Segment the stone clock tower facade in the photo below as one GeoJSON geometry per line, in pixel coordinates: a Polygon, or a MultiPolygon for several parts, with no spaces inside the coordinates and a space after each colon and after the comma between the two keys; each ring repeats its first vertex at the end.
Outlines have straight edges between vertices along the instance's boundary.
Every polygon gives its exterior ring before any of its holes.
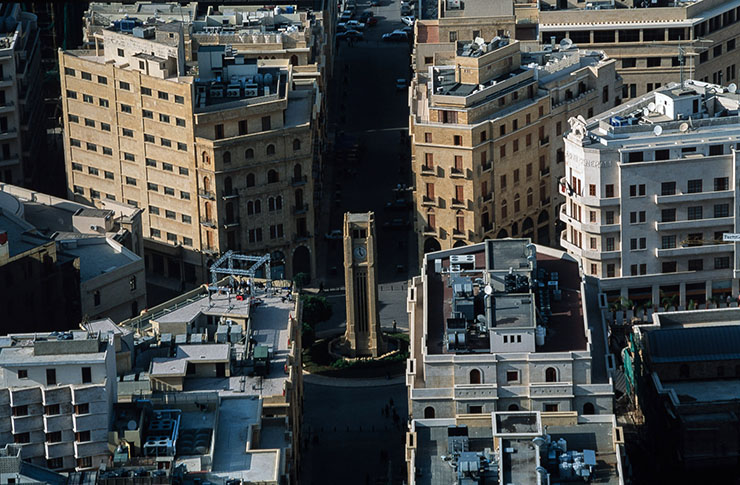
{"type": "Polygon", "coordinates": [[[345,352],[352,357],[369,356],[376,357],[384,353],[385,348],[382,336],[377,303],[377,272],[375,223],[373,212],[366,213],[344,213],[343,238],[347,323],[344,340],[345,352]]]}

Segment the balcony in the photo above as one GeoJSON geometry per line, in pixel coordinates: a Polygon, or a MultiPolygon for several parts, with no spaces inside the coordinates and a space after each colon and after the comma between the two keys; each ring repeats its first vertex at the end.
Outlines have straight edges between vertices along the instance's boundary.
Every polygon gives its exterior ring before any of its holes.
{"type": "Polygon", "coordinates": [[[17,406],[26,405],[36,403],[41,403],[41,389],[38,387],[30,387],[28,388],[14,388],[10,390],[10,405],[14,407],[17,406]]]}
{"type": "Polygon", "coordinates": [[[481,168],[482,172],[486,172],[492,169],[492,161],[490,160],[485,163],[481,164],[481,168]]]}
{"type": "Polygon", "coordinates": [[[436,203],[435,199],[425,195],[423,196],[422,197],[422,206],[434,206],[437,204],[436,203]]]}
{"type": "Polygon", "coordinates": [[[41,415],[30,415],[26,416],[11,417],[12,423],[11,431],[15,434],[24,433],[34,431],[39,431],[43,429],[43,420],[41,415]]]}
{"type": "Polygon", "coordinates": [[[202,190],[198,190],[198,193],[199,197],[209,200],[215,200],[215,196],[213,192],[200,189],[202,190]]]}
{"type": "Polygon", "coordinates": [[[453,178],[465,178],[465,174],[463,170],[458,169],[454,168],[450,168],[450,177],[453,178]]]}
{"type": "Polygon", "coordinates": [[[73,387],[73,397],[72,404],[76,405],[84,403],[91,403],[103,401],[106,401],[106,389],[104,385],[88,385],[90,386],[78,387],[73,387]]]}
{"type": "Polygon", "coordinates": [[[5,75],[7,76],[0,77],[0,87],[11,87],[14,81],[13,77],[9,75],[5,75]]]}
{"type": "Polygon", "coordinates": [[[436,236],[437,234],[436,228],[426,225],[422,228],[422,231],[423,235],[428,236],[436,236]]]}
{"type": "Polygon", "coordinates": [[[670,195],[656,195],[655,200],[656,204],[681,204],[687,202],[692,202],[707,201],[730,198],[734,196],[734,190],[725,190],[723,191],[715,191],[707,192],[689,193],[670,195]]]}
{"type": "Polygon", "coordinates": [[[208,255],[215,255],[219,254],[218,248],[214,247],[216,246],[211,246],[203,245],[201,248],[201,252],[208,255]]]}
{"type": "Polygon", "coordinates": [[[296,242],[300,242],[308,240],[311,236],[310,233],[304,233],[302,234],[296,234],[294,237],[294,241],[296,242]]]}
{"type": "Polygon", "coordinates": [[[222,199],[225,200],[238,198],[239,196],[238,192],[235,190],[228,191],[228,192],[224,190],[223,192],[222,190],[222,199]]]}
{"type": "Polygon", "coordinates": [[[496,383],[489,383],[485,384],[472,384],[454,385],[454,399],[487,399],[494,400],[498,398],[498,389],[496,383]]]}
{"type": "Polygon", "coordinates": [[[722,253],[720,252],[733,252],[733,244],[712,244],[710,245],[698,245],[664,249],[656,248],[656,257],[670,257],[693,256],[722,253]]]}
{"type": "Polygon", "coordinates": [[[95,441],[91,442],[74,442],[74,455],[76,459],[93,456],[102,455],[108,453],[108,447],[106,442],[102,441],[95,441]]]}
{"type": "Polygon", "coordinates": [[[46,459],[51,459],[63,457],[67,456],[71,456],[74,452],[74,446],[72,442],[64,442],[48,443],[48,442],[44,444],[45,448],[45,455],[46,459]]]}
{"type": "Polygon", "coordinates": [[[44,428],[44,433],[49,433],[57,431],[67,430],[72,429],[72,416],[69,414],[60,414],[51,416],[45,415],[43,416],[44,428]]]}
{"type": "Polygon", "coordinates": [[[539,171],[540,177],[542,177],[546,176],[550,174],[550,168],[548,167],[539,171]]]}
{"type": "Polygon", "coordinates": [[[7,101],[3,104],[0,104],[0,113],[6,113],[14,110],[15,104],[13,101],[7,101]]]}
{"type": "Polygon", "coordinates": [[[450,206],[451,208],[464,209],[466,208],[465,201],[454,198],[452,198],[450,206]]]}
{"type": "Polygon", "coordinates": [[[293,206],[292,209],[292,213],[296,215],[298,215],[305,214],[308,210],[308,204],[301,204],[303,205],[293,206]]]}
{"type": "Polygon", "coordinates": [[[43,389],[43,405],[46,406],[57,404],[69,403],[71,400],[71,390],[69,386],[60,386],[62,387],[47,388],[43,389]]]}
{"type": "Polygon", "coordinates": [[[539,144],[541,147],[546,145],[549,144],[549,137],[545,136],[547,137],[542,138],[539,140],[539,144]]]}
{"type": "Polygon", "coordinates": [[[573,384],[569,382],[547,382],[545,383],[530,383],[529,389],[530,397],[533,398],[545,398],[549,397],[566,398],[573,398],[573,384]]]}
{"type": "Polygon", "coordinates": [[[21,448],[21,455],[24,460],[28,460],[32,458],[41,457],[45,456],[45,448],[43,442],[35,442],[33,443],[18,444],[21,448]]]}
{"type": "Polygon", "coordinates": [[[228,220],[224,221],[223,229],[227,229],[237,227],[241,224],[240,223],[239,221],[235,219],[231,219],[233,220],[228,220]]]}
{"type": "Polygon", "coordinates": [[[464,231],[460,231],[459,229],[455,228],[452,232],[452,237],[456,239],[465,239],[466,236],[464,231]]]}
{"type": "Polygon", "coordinates": [[[657,231],[669,231],[684,230],[704,228],[709,228],[734,225],[734,217],[722,217],[720,218],[710,218],[686,220],[667,222],[656,222],[655,225],[657,231]]]}
{"type": "Polygon", "coordinates": [[[435,175],[435,171],[433,166],[421,165],[420,169],[420,173],[423,175],[429,175],[433,176],[435,175]]]}
{"type": "Polygon", "coordinates": [[[200,224],[206,227],[212,228],[216,228],[217,226],[215,221],[214,220],[203,217],[201,217],[200,220],[200,224]]]}
{"type": "Polygon", "coordinates": [[[107,414],[88,414],[80,415],[74,414],[72,417],[72,430],[75,432],[88,431],[98,429],[105,429],[107,426],[107,414]]]}
{"type": "Polygon", "coordinates": [[[10,139],[18,137],[17,136],[17,128],[13,127],[0,132],[0,140],[6,140],[10,139]]]}
{"type": "Polygon", "coordinates": [[[482,203],[487,203],[491,201],[492,200],[493,192],[489,192],[489,193],[482,196],[482,203]]]}
{"type": "Polygon", "coordinates": [[[291,179],[291,183],[293,187],[304,185],[307,183],[307,176],[303,175],[305,176],[293,177],[291,179]]]}

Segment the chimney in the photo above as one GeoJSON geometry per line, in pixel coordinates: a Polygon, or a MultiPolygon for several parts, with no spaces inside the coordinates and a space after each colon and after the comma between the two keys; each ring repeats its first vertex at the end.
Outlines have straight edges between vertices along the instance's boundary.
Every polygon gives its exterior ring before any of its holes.
{"type": "Polygon", "coordinates": [[[9,249],[9,245],[8,236],[6,231],[0,231],[0,264],[4,264],[10,258],[9,249]]]}

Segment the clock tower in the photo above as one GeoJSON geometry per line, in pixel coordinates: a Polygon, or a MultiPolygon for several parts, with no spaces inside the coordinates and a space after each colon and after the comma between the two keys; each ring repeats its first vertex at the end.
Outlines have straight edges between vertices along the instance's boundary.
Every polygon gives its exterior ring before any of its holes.
{"type": "Polygon", "coordinates": [[[344,339],[345,352],[353,357],[364,356],[377,356],[383,354],[385,349],[378,315],[377,298],[377,273],[375,224],[373,211],[366,213],[344,213],[343,237],[347,323],[344,339]]]}

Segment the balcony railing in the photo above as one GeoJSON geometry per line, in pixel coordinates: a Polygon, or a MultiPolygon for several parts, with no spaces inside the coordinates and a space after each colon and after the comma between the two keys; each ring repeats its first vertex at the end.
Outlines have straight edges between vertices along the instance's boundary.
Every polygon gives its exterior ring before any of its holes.
{"type": "Polygon", "coordinates": [[[436,235],[436,228],[426,225],[425,225],[422,230],[423,234],[432,236],[436,235]]]}
{"type": "Polygon", "coordinates": [[[421,165],[420,170],[421,174],[424,175],[434,175],[434,168],[433,166],[421,165]]]}
{"type": "Polygon", "coordinates": [[[307,232],[306,233],[298,234],[297,233],[294,237],[294,240],[297,242],[304,241],[308,240],[311,236],[311,234],[307,232]]]}
{"type": "Polygon", "coordinates": [[[541,138],[539,141],[540,146],[543,146],[548,144],[549,142],[549,137],[546,136],[546,137],[541,138]]]}
{"type": "Polygon", "coordinates": [[[241,224],[240,223],[238,219],[233,219],[229,220],[225,220],[223,225],[224,229],[228,229],[230,228],[237,227],[241,224]]]}
{"type": "Polygon", "coordinates": [[[540,170],[539,172],[541,177],[548,175],[549,175],[550,171],[550,168],[548,167],[545,168],[540,170]]]}
{"type": "Polygon", "coordinates": [[[106,389],[104,385],[88,385],[90,386],[78,387],[73,387],[72,404],[93,403],[95,402],[106,401],[106,389]]]}
{"type": "Polygon", "coordinates": [[[99,455],[108,453],[107,443],[103,441],[96,441],[94,442],[74,442],[74,446],[75,458],[81,458],[99,455]]]}
{"type": "Polygon", "coordinates": [[[29,415],[25,416],[12,417],[12,432],[16,434],[40,430],[43,430],[43,420],[41,415],[29,415]]]}
{"type": "Polygon", "coordinates": [[[200,248],[202,252],[207,254],[212,255],[218,254],[218,250],[219,249],[214,246],[210,246],[204,245],[200,248]]]}
{"type": "Polygon", "coordinates": [[[489,202],[493,199],[492,198],[493,193],[491,192],[487,193],[482,196],[482,200],[484,203],[489,202]]]}
{"type": "Polygon", "coordinates": [[[450,177],[453,178],[464,178],[465,174],[463,170],[455,168],[451,168],[450,171],[450,177]]]}
{"type": "Polygon", "coordinates": [[[422,198],[422,205],[435,205],[436,203],[436,201],[432,198],[429,197],[425,195],[422,198]]]}
{"type": "Polygon", "coordinates": [[[491,162],[490,160],[485,163],[481,164],[481,168],[483,172],[490,170],[492,167],[492,160],[491,162]]]}
{"type": "Polygon", "coordinates": [[[43,389],[43,405],[47,406],[55,404],[68,403],[71,401],[71,390],[69,386],[63,386],[61,387],[51,388],[47,388],[43,389]]]}
{"type": "Polygon", "coordinates": [[[223,190],[222,193],[222,199],[227,200],[225,199],[229,199],[238,198],[239,196],[238,192],[235,190],[227,191],[223,190]]]}
{"type": "Polygon", "coordinates": [[[44,426],[44,432],[49,433],[59,431],[72,429],[72,416],[69,414],[60,414],[51,416],[45,415],[43,416],[44,426]]]}
{"type": "Polygon", "coordinates": [[[454,208],[465,208],[465,201],[454,198],[451,201],[451,207],[454,208]]]}
{"type": "Polygon", "coordinates": [[[34,387],[30,388],[23,388],[11,389],[10,394],[10,405],[14,407],[24,405],[41,402],[41,389],[38,387],[34,387]]]}
{"type": "Polygon", "coordinates": [[[201,189],[198,192],[199,197],[210,200],[215,200],[215,196],[213,192],[201,189]]]}
{"type": "Polygon", "coordinates": [[[297,215],[304,214],[308,211],[308,204],[303,204],[301,205],[293,206],[292,209],[293,214],[297,215]]]}
{"type": "Polygon", "coordinates": [[[72,441],[66,441],[68,442],[45,443],[45,455],[46,459],[52,459],[67,456],[71,456],[74,452],[74,446],[72,441]]]}
{"type": "Polygon", "coordinates": [[[460,231],[459,229],[455,228],[454,230],[453,228],[452,234],[453,238],[465,238],[465,234],[464,231],[460,231]]]}
{"type": "Polygon", "coordinates": [[[307,176],[303,175],[305,176],[293,177],[292,176],[291,182],[292,186],[298,186],[303,185],[307,183],[307,176]]]}
{"type": "Polygon", "coordinates": [[[201,216],[200,220],[200,224],[206,227],[213,228],[217,228],[216,223],[213,219],[209,219],[201,216]]]}

